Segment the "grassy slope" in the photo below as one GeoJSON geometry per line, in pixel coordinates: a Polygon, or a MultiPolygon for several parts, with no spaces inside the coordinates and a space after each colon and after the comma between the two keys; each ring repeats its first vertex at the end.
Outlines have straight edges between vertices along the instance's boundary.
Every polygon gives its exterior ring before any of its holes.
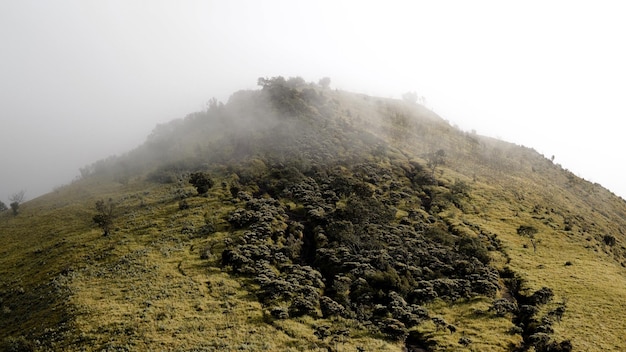
{"type": "MultiPolygon", "coordinates": [[[[345,95],[343,101],[367,120],[380,120],[380,115],[393,116],[405,116],[408,121],[399,128],[383,123],[383,127],[379,132],[413,155],[420,155],[441,148],[448,152],[447,165],[442,168],[441,179],[451,182],[460,179],[471,184],[471,209],[442,214],[450,218],[450,222],[476,225],[485,232],[495,234],[503,241],[510,260],[508,266],[524,276],[529,293],[546,285],[555,291],[555,302],[567,301],[567,309],[562,321],[554,326],[557,339],[571,339],[576,351],[626,351],[626,343],[619,332],[626,331],[626,323],[622,318],[626,313],[626,261],[623,252],[626,239],[621,229],[626,225],[626,202],[600,186],[580,179],[531,150],[506,143],[460,132],[445,123],[429,123],[437,116],[396,103],[385,104],[383,100],[345,95]],[[516,231],[520,224],[539,228],[537,251],[533,250],[529,239],[519,236],[516,231]],[[610,248],[601,239],[608,234],[615,236],[618,242],[610,248]],[[420,121],[411,120],[414,115],[427,116],[420,121]]],[[[463,315],[462,306],[443,309],[442,314],[451,318],[452,323],[463,328],[464,324],[454,320],[463,315]]],[[[506,324],[494,328],[470,318],[471,324],[478,325],[480,330],[498,331],[506,324]]],[[[455,342],[451,337],[449,346],[452,350],[455,342]]],[[[487,350],[486,346],[476,350],[487,350]]]]}
{"type": "MultiPolygon", "coordinates": [[[[219,269],[219,257],[212,253],[207,261],[199,255],[208,248],[218,254],[224,239],[232,234],[219,231],[209,236],[197,236],[195,230],[209,221],[215,221],[219,230],[223,230],[222,217],[234,207],[222,201],[225,197],[224,190],[215,188],[207,197],[188,198],[189,209],[181,210],[177,207],[181,187],[149,184],[139,180],[123,185],[104,181],[88,180],[78,182],[56,192],[24,204],[20,216],[13,217],[3,213],[0,223],[0,232],[10,246],[3,249],[1,260],[3,322],[11,320],[12,324],[3,327],[1,337],[25,335],[29,338],[6,341],[4,346],[37,346],[31,335],[42,339],[54,334],[53,343],[40,345],[41,349],[70,350],[216,350],[315,350],[325,345],[313,335],[315,325],[331,322],[315,321],[305,318],[268,324],[260,305],[245,287],[245,281],[238,280],[219,269]],[[105,237],[89,222],[96,199],[109,197],[119,201],[117,225],[111,236],[105,237]],[[51,279],[59,289],[59,297],[47,306],[34,308],[27,297],[42,293],[38,285],[51,279]],[[22,316],[23,312],[37,311],[35,316],[22,316]],[[61,319],[66,323],[63,327],[56,325],[61,319]]],[[[398,350],[399,346],[368,337],[356,327],[352,334],[358,338],[336,344],[354,350],[358,345],[373,350],[398,350]]]]}
{"type": "MultiPolygon", "coordinates": [[[[585,199],[578,198],[562,190],[549,190],[537,185],[527,185],[525,189],[536,190],[526,193],[522,201],[509,198],[495,204],[489,201],[497,196],[485,192],[483,203],[486,208],[485,214],[480,216],[466,216],[472,222],[491,232],[498,233],[507,246],[511,267],[524,275],[530,289],[537,289],[545,285],[553,289],[557,300],[567,300],[567,310],[561,322],[555,325],[556,334],[571,340],[577,350],[595,351],[610,350],[626,350],[626,344],[618,332],[626,330],[626,325],[620,317],[626,314],[626,310],[622,302],[626,302],[626,272],[621,264],[615,260],[610,250],[597,237],[605,230],[613,227],[610,219],[600,216],[584,204],[585,199]],[[584,230],[564,231],[565,214],[584,214],[592,229],[584,230]],[[529,224],[539,229],[537,251],[533,250],[528,238],[520,237],[516,232],[517,226],[529,224]],[[543,204],[549,208],[555,207],[555,213],[550,209],[543,209],[537,213],[531,210],[537,204],[543,204]],[[549,192],[551,199],[546,199],[543,192],[549,192]]],[[[497,194],[505,194],[506,183],[494,189],[497,194]]],[[[623,208],[623,203],[615,206],[623,208]]]]}
{"type": "MultiPolygon", "coordinates": [[[[54,342],[41,346],[67,350],[102,349],[155,350],[296,350],[321,348],[330,343],[313,336],[315,324],[329,323],[306,318],[268,323],[259,304],[246,288],[246,283],[219,270],[219,248],[229,234],[222,218],[234,207],[225,191],[216,185],[208,197],[189,197],[190,209],[178,209],[179,191],[194,193],[187,185],[157,185],[136,177],[124,185],[106,180],[86,179],[24,204],[20,215],[0,214],[0,234],[5,242],[0,251],[0,341],[11,335],[13,343],[37,345],[30,336],[54,342]],[[111,198],[119,202],[117,227],[107,238],[91,222],[95,200],[111,198]],[[209,236],[197,236],[195,231],[208,221],[216,223],[218,232],[209,236]],[[208,247],[212,253],[208,261],[199,257],[208,247]],[[29,336],[24,340],[14,341],[18,335],[29,336]]],[[[578,351],[626,350],[626,344],[619,333],[626,330],[622,317],[626,314],[626,274],[621,253],[625,242],[620,230],[626,221],[624,201],[597,186],[578,179],[533,152],[501,143],[461,133],[426,112],[385,100],[335,92],[336,109],[348,122],[369,124],[380,135],[392,139],[399,153],[424,163],[423,154],[441,148],[448,152],[447,164],[437,171],[441,182],[467,181],[471,187],[471,199],[464,211],[448,210],[440,215],[468,230],[496,234],[505,246],[511,269],[522,274],[530,291],[546,285],[555,291],[555,302],[567,300],[567,310],[561,322],[554,325],[557,337],[570,339],[578,351]],[[538,228],[536,253],[527,238],[518,236],[516,230],[522,224],[538,228]],[[611,248],[601,241],[605,233],[617,237],[617,244],[611,248]],[[406,117],[406,121],[391,119],[375,126],[380,116],[406,117]]],[[[501,351],[521,339],[506,332],[512,327],[510,320],[481,317],[480,312],[489,308],[489,299],[477,299],[457,305],[434,301],[428,308],[461,330],[474,341],[466,350],[456,343],[462,335],[438,331],[428,322],[419,327],[440,342],[442,350],[501,351]]],[[[369,338],[361,330],[348,324],[357,338],[337,344],[346,352],[362,345],[368,350],[400,350],[400,346],[369,338]]],[[[496,265],[507,265],[506,258],[496,258],[496,265]]]]}

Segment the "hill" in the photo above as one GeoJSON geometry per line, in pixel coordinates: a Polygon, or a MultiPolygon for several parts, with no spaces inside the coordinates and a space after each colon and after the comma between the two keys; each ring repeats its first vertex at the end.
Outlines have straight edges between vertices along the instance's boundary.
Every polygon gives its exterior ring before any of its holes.
{"type": "Polygon", "coordinates": [[[626,279],[625,236],[626,202],[599,185],[582,180],[531,149],[461,131],[419,104],[331,90],[298,78],[259,79],[262,89],[234,93],[226,104],[213,101],[208,109],[157,127],[144,144],[122,156],[102,160],[82,169],[81,179],[20,206],[20,214],[0,213],[0,232],[5,244],[0,251],[0,345],[5,350],[112,350],[228,351],[243,350],[398,351],[404,348],[415,351],[601,351],[626,349],[622,336],[626,279]]]}

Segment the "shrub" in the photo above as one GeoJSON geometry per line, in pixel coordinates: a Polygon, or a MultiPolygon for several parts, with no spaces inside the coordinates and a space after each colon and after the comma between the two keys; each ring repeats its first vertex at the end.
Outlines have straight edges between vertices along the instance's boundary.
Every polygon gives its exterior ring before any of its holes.
{"type": "Polygon", "coordinates": [[[467,347],[468,346],[472,343],[472,340],[469,338],[465,336],[464,336],[460,338],[458,342],[459,344],[467,347]]]}
{"type": "Polygon", "coordinates": [[[289,313],[287,308],[283,307],[275,307],[271,309],[270,314],[274,317],[278,319],[288,319],[289,317],[289,313]]]}
{"type": "Polygon", "coordinates": [[[97,200],[95,207],[97,211],[97,214],[93,216],[93,220],[104,232],[104,236],[108,235],[110,230],[113,223],[114,215],[114,211],[115,205],[111,198],[106,203],[102,200],[97,200]]]}
{"type": "Polygon", "coordinates": [[[322,296],[320,299],[320,306],[323,316],[326,318],[333,316],[343,316],[346,312],[343,306],[337,302],[326,296],[322,296]]]}
{"type": "Polygon", "coordinates": [[[494,301],[489,309],[489,311],[494,312],[497,316],[502,317],[506,315],[508,313],[514,313],[517,311],[517,307],[515,303],[510,301],[506,299],[496,299],[498,300],[494,300],[494,301]]]}
{"type": "Polygon", "coordinates": [[[23,202],[24,198],[25,191],[21,189],[21,191],[16,193],[12,195],[9,199],[11,201],[10,206],[13,212],[13,215],[18,215],[19,211],[19,207],[22,202],[23,202]]]}
{"type": "Polygon", "coordinates": [[[307,315],[315,317],[317,316],[317,308],[314,300],[310,299],[306,297],[299,296],[294,299],[289,308],[289,312],[290,316],[295,317],[304,316],[302,315],[307,315]]]}
{"type": "Polygon", "coordinates": [[[323,88],[327,90],[331,82],[331,79],[328,77],[322,77],[318,82],[318,84],[323,88]]]}
{"type": "Polygon", "coordinates": [[[196,189],[200,195],[207,193],[209,189],[213,187],[214,182],[207,174],[200,172],[193,172],[189,177],[189,183],[193,185],[196,189]]]}
{"type": "Polygon", "coordinates": [[[613,235],[607,234],[608,235],[604,235],[603,238],[604,243],[609,246],[614,246],[616,243],[616,239],[613,235]]]}
{"type": "Polygon", "coordinates": [[[479,238],[467,236],[463,236],[458,243],[458,251],[470,257],[474,257],[484,264],[488,264],[491,260],[489,253],[485,245],[479,238]]]}
{"type": "Polygon", "coordinates": [[[547,287],[542,287],[542,288],[533,293],[534,294],[530,297],[530,301],[535,305],[544,304],[548,303],[553,297],[554,295],[553,290],[547,287]]]}
{"type": "Polygon", "coordinates": [[[387,318],[380,323],[381,327],[381,331],[385,336],[391,340],[398,341],[402,341],[408,336],[408,331],[403,323],[395,319],[391,318],[387,318]]]}
{"type": "Polygon", "coordinates": [[[4,211],[8,210],[8,208],[5,203],[4,204],[1,200],[0,203],[0,212],[4,212],[4,211]]]}
{"type": "Polygon", "coordinates": [[[533,238],[534,236],[538,231],[535,227],[522,225],[518,227],[517,232],[519,235],[528,237],[533,238]]]}

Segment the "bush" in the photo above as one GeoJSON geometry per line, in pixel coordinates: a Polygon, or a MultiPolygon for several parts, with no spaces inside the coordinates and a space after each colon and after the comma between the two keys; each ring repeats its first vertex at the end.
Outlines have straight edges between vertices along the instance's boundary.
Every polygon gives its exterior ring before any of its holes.
{"type": "Polygon", "coordinates": [[[498,299],[493,302],[491,308],[490,306],[489,311],[495,312],[496,316],[502,317],[506,315],[508,313],[514,313],[517,311],[517,307],[515,303],[510,301],[506,299],[498,299]]]}
{"type": "Polygon", "coordinates": [[[469,338],[465,336],[464,336],[460,338],[458,342],[460,345],[468,347],[472,342],[473,341],[469,338]]]}
{"type": "Polygon", "coordinates": [[[13,215],[18,215],[19,211],[19,207],[22,202],[23,202],[24,198],[25,191],[21,189],[21,191],[16,193],[12,195],[9,199],[11,201],[10,206],[13,212],[13,215]]]}
{"type": "Polygon", "coordinates": [[[0,203],[0,212],[4,212],[4,211],[8,210],[8,208],[5,203],[4,204],[1,200],[0,203]]]}
{"type": "Polygon", "coordinates": [[[274,317],[278,319],[284,320],[289,318],[289,313],[287,308],[283,307],[275,307],[271,309],[270,314],[274,317]]]}
{"type": "Polygon", "coordinates": [[[214,182],[207,174],[200,172],[193,172],[189,177],[189,183],[193,185],[196,189],[200,195],[206,194],[211,187],[212,189],[214,182]]]}
{"type": "Polygon", "coordinates": [[[106,203],[102,200],[97,200],[95,207],[98,213],[93,216],[93,220],[104,232],[104,236],[108,235],[112,225],[113,224],[115,203],[110,199],[106,203]]]}
{"type": "Polygon", "coordinates": [[[342,305],[337,302],[326,296],[322,296],[320,299],[320,306],[323,316],[326,318],[333,316],[341,316],[345,315],[346,311],[342,305]]]}
{"type": "Polygon", "coordinates": [[[307,297],[297,296],[293,301],[290,306],[288,311],[290,316],[295,317],[306,315],[317,317],[317,308],[314,300],[308,299],[307,297]]]}
{"type": "Polygon", "coordinates": [[[381,327],[381,331],[385,336],[391,340],[398,341],[402,341],[408,336],[408,331],[403,323],[395,319],[391,318],[387,318],[380,323],[381,327]]]}
{"type": "Polygon", "coordinates": [[[616,239],[613,235],[607,234],[608,235],[604,235],[603,238],[604,243],[609,246],[614,246],[616,243],[616,239]]]}
{"type": "Polygon", "coordinates": [[[522,225],[518,227],[517,232],[520,236],[526,236],[531,238],[535,237],[534,236],[538,231],[535,227],[522,225]]]}
{"type": "Polygon", "coordinates": [[[489,264],[491,258],[487,249],[485,245],[479,238],[467,236],[463,236],[458,243],[458,251],[463,254],[467,255],[469,257],[474,257],[484,264],[489,264]]]}
{"type": "Polygon", "coordinates": [[[535,305],[545,304],[548,303],[553,297],[554,295],[553,290],[547,287],[542,287],[542,288],[533,293],[533,294],[530,298],[530,302],[535,305]]]}

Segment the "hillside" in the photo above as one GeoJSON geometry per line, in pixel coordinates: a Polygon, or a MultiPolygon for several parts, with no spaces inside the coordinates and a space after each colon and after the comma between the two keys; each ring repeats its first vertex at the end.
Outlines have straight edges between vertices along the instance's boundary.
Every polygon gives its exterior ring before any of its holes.
{"type": "Polygon", "coordinates": [[[621,332],[626,331],[626,246],[626,202],[599,185],[586,182],[529,148],[461,131],[419,104],[332,90],[292,77],[260,80],[261,90],[235,92],[226,104],[213,101],[208,109],[157,127],[144,144],[122,156],[99,161],[81,170],[81,179],[21,205],[19,214],[0,212],[0,235],[5,240],[0,252],[0,349],[11,351],[128,351],[143,350],[198,351],[280,350],[357,351],[516,351],[626,351],[621,332]]]}

